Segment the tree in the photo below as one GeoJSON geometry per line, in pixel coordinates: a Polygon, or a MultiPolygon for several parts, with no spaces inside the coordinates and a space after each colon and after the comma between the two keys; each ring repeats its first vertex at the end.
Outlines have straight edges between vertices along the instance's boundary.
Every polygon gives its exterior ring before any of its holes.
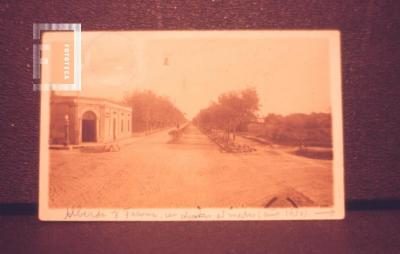
{"type": "Polygon", "coordinates": [[[259,101],[257,93],[255,89],[250,88],[239,91],[232,91],[220,95],[217,102],[213,102],[209,107],[200,111],[195,120],[199,125],[201,127],[208,130],[217,129],[223,130],[225,133],[225,139],[228,144],[231,140],[231,134],[232,136],[232,142],[235,143],[237,129],[239,125],[249,122],[256,118],[256,113],[259,108],[259,101]]]}
{"type": "Polygon", "coordinates": [[[172,102],[166,97],[158,96],[153,92],[149,90],[139,91],[141,90],[135,90],[129,95],[125,97],[125,102],[132,107],[132,131],[142,131],[151,130],[157,128],[169,127],[178,124],[185,122],[186,120],[182,112],[174,106],[172,102]]]}
{"type": "Polygon", "coordinates": [[[295,144],[299,146],[300,150],[307,146],[331,146],[332,141],[331,138],[331,115],[327,113],[313,113],[309,114],[296,113],[285,116],[270,114],[265,118],[264,131],[264,137],[274,142],[279,143],[293,145],[295,144]]]}
{"type": "Polygon", "coordinates": [[[240,124],[247,123],[257,118],[255,113],[259,110],[259,99],[256,90],[251,88],[236,92],[232,92],[225,94],[221,95],[219,99],[219,103],[225,108],[226,112],[226,117],[228,121],[228,141],[231,132],[233,135],[233,142],[235,142],[236,135],[237,129],[240,124]]]}

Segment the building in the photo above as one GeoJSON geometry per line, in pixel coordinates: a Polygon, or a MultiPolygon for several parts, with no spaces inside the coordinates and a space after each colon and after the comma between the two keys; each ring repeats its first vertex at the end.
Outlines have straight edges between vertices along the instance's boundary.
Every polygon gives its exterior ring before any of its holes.
{"type": "Polygon", "coordinates": [[[61,96],[52,94],[51,98],[50,113],[50,144],[64,144],[79,145],[85,143],[105,143],[114,141],[120,139],[130,137],[132,128],[131,116],[132,112],[131,108],[109,100],[104,99],[75,96],[61,96]]]}

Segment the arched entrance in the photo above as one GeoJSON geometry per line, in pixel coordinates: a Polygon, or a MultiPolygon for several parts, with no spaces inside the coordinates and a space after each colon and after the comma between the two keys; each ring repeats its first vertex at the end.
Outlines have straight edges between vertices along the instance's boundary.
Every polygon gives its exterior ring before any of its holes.
{"type": "Polygon", "coordinates": [[[96,142],[96,117],[95,113],[91,111],[87,111],[83,114],[82,119],[82,142],[96,142]]]}

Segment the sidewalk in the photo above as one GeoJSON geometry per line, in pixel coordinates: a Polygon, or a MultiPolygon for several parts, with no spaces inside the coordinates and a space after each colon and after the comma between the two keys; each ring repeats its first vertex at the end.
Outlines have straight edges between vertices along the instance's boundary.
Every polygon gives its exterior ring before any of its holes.
{"type": "Polygon", "coordinates": [[[248,133],[237,133],[237,135],[250,140],[260,143],[264,145],[268,145],[272,146],[273,144],[273,143],[266,139],[252,135],[248,133]]]}
{"type": "Polygon", "coordinates": [[[107,147],[118,146],[123,146],[131,144],[138,140],[139,138],[152,135],[160,132],[166,130],[170,129],[173,127],[169,127],[167,128],[163,128],[139,132],[132,133],[131,137],[120,139],[114,141],[102,142],[97,142],[83,143],[76,145],[70,145],[66,146],[61,144],[53,144],[49,145],[50,150],[51,149],[58,150],[68,150],[86,148],[92,150],[98,150],[100,151],[107,150],[107,147]]]}

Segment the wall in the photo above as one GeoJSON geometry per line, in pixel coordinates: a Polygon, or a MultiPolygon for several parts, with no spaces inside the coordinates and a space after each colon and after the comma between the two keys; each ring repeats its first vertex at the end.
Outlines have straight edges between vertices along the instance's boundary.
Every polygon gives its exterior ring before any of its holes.
{"type": "Polygon", "coordinates": [[[117,139],[126,138],[131,136],[131,113],[130,109],[126,109],[110,104],[106,104],[102,115],[103,117],[102,125],[104,128],[101,133],[103,142],[108,142],[113,141],[114,136],[113,132],[114,120],[115,122],[115,133],[117,139]],[[128,126],[128,121],[129,123],[129,129],[128,126]]]}
{"type": "Polygon", "coordinates": [[[76,131],[77,120],[75,118],[76,111],[76,107],[72,101],[67,99],[52,98],[51,100],[50,121],[50,130],[49,144],[65,144],[65,115],[68,115],[69,119],[69,133],[70,137],[69,144],[75,144],[79,137],[76,131]]]}
{"type": "Polygon", "coordinates": [[[82,136],[82,117],[85,112],[92,111],[96,116],[96,139],[98,143],[106,142],[110,142],[114,140],[113,126],[113,122],[115,119],[115,140],[131,137],[131,109],[102,99],[74,97],[64,97],[58,96],[52,99],[50,114],[51,114],[50,123],[50,138],[49,142],[52,144],[64,144],[65,130],[65,115],[69,115],[70,137],[70,144],[81,144],[82,136]]]}

